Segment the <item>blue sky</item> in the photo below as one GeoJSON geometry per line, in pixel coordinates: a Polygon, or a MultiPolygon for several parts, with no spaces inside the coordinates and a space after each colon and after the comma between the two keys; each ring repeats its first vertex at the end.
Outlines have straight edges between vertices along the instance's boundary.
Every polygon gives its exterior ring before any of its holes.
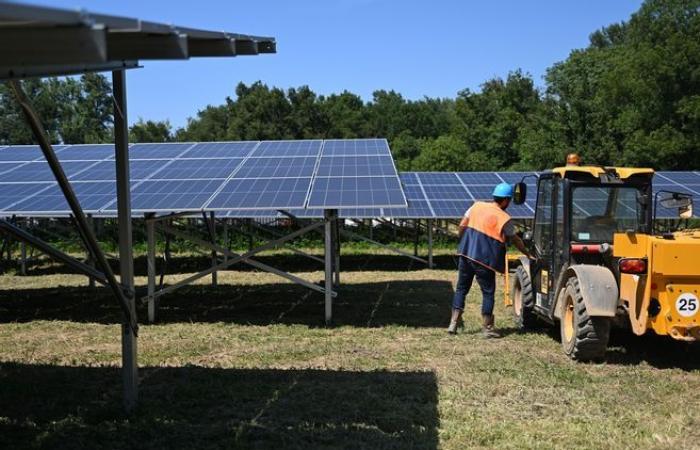
{"type": "Polygon", "coordinates": [[[410,99],[429,97],[452,97],[463,88],[475,90],[488,78],[507,75],[510,70],[520,68],[531,74],[540,86],[547,67],[566,58],[572,49],[586,47],[590,33],[603,26],[626,19],[641,6],[641,0],[530,0],[471,1],[445,0],[422,1],[354,0],[277,0],[240,2],[219,0],[176,1],[151,0],[143,1],[39,0],[32,3],[134,17],[186,26],[251,34],[275,36],[278,43],[278,54],[220,59],[212,58],[162,62],[144,61],[144,68],[130,71],[127,77],[129,92],[129,122],[139,119],[169,120],[176,127],[184,126],[186,120],[208,104],[221,104],[227,95],[232,95],[237,82],[251,83],[259,79],[269,85],[285,88],[308,85],[318,94],[329,94],[347,89],[369,100],[374,89],[393,89],[410,99]]]}

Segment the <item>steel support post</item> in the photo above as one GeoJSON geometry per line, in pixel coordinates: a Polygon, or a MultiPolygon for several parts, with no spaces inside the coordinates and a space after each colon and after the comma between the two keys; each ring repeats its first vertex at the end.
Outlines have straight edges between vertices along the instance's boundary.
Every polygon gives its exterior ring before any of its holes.
{"type": "Polygon", "coordinates": [[[156,257],[155,244],[155,223],[152,219],[154,215],[152,213],[146,215],[145,223],[146,223],[147,247],[147,291],[148,313],[148,319],[149,323],[154,323],[156,319],[156,300],[154,295],[155,291],[156,277],[156,272],[155,261],[156,257]]]}
{"type": "MultiPolygon", "coordinates": [[[[86,262],[89,266],[94,267],[94,260],[88,248],[87,250],[86,248],[87,254],[86,262]]],[[[93,216],[89,215],[87,217],[88,224],[93,230],[94,231],[95,229],[93,216]]],[[[95,288],[95,282],[94,278],[90,277],[88,277],[88,283],[90,288],[95,288]]],[[[97,235],[96,233],[96,237],[97,239],[97,235]]]]}
{"type": "Polygon", "coordinates": [[[27,263],[27,254],[26,245],[24,241],[20,242],[20,275],[24,276],[26,275],[27,263]]]}
{"type": "MultiPolygon", "coordinates": [[[[230,236],[229,235],[229,220],[231,219],[224,219],[223,224],[223,231],[224,239],[223,244],[224,248],[229,249],[230,236]]],[[[223,259],[223,260],[225,264],[228,260],[228,254],[224,252],[223,259]]]]}
{"type": "Polygon", "coordinates": [[[428,250],[428,266],[431,270],[434,268],[433,261],[433,226],[432,219],[427,219],[427,228],[428,250]]]}
{"type": "Polygon", "coordinates": [[[246,222],[248,230],[248,251],[250,252],[254,247],[253,227],[253,223],[252,219],[246,219],[246,222]]]}
{"type": "Polygon", "coordinates": [[[333,260],[334,276],[334,285],[339,288],[340,284],[340,244],[340,219],[336,216],[333,222],[333,226],[334,256],[333,260]]]}
{"type": "Polygon", "coordinates": [[[419,221],[416,219],[413,220],[414,230],[414,256],[418,257],[419,236],[419,221]]]}
{"type": "MultiPolygon", "coordinates": [[[[114,111],[115,154],[116,170],[117,208],[120,265],[122,286],[128,293],[128,305],[132,318],[136,318],[136,310],[134,290],[134,275],[132,245],[132,234],[129,159],[126,79],[126,70],[117,70],[112,72],[114,111]]],[[[122,367],[124,398],[124,404],[127,411],[131,411],[137,403],[138,393],[137,337],[133,328],[127,323],[122,323],[122,367]]]]}
{"type": "Polygon", "coordinates": [[[325,271],[324,275],[325,303],[325,321],[326,325],[330,325],[332,322],[332,296],[331,296],[333,280],[332,278],[333,264],[333,219],[335,214],[334,210],[324,210],[324,218],[325,222],[324,227],[324,243],[325,271]]]}
{"type": "MultiPolygon", "coordinates": [[[[209,228],[211,237],[212,243],[216,244],[216,224],[215,213],[213,210],[210,214],[209,228]]],[[[211,255],[211,260],[212,268],[215,268],[218,264],[218,259],[216,250],[212,248],[211,255]]],[[[218,284],[218,279],[217,270],[213,270],[211,276],[212,286],[216,287],[218,284]]]]}

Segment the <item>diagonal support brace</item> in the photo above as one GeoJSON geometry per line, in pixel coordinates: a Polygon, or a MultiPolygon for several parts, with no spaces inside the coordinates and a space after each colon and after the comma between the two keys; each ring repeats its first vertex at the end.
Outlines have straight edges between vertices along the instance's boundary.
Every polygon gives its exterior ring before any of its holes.
{"type": "Polygon", "coordinates": [[[45,133],[42,125],[19,81],[9,79],[8,83],[12,89],[28,124],[31,129],[70,208],[80,232],[84,236],[87,245],[100,270],[106,278],[109,286],[117,299],[131,329],[136,337],[138,333],[138,325],[135,312],[129,306],[129,298],[133,298],[134,292],[129,289],[128,293],[117,280],[102,251],[92,230],[87,221],[85,214],[45,133]]]}

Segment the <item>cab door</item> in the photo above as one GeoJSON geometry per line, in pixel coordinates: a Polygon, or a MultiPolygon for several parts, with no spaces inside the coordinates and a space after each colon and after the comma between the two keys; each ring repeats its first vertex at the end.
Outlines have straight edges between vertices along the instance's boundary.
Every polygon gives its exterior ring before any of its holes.
{"type": "Polygon", "coordinates": [[[538,263],[532,266],[531,274],[535,297],[535,308],[544,313],[549,309],[553,278],[553,263],[555,247],[555,225],[556,205],[555,201],[556,186],[552,175],[547,174],[541,176],[538,183],[538,193],[535,214],[532,245],[539,259],[538,263]]]}

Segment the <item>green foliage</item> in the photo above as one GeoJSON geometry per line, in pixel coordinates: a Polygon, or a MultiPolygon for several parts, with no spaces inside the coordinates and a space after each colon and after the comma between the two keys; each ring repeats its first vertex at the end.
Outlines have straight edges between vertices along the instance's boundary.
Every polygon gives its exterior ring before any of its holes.
{"type": "Polygon", "coordinates": [[[155,121],[139,119],[138,122],[131,126],[129,132],[129,140],[134,143],[145,142],[169,142],[173,141],[172,128],[169,121],[155,121]]]}
{"type": "MultiPolygon", "coordinates": [[[[75,144],[112,142],[113,126],[111,87],[105,76],[97,74],[87,74],[78,78],[49,78],[44,80],[30,79],[23,82],[23,87],[33,104],[51,141],[57,143],[75,144]]],[[[15,100],[14,95],[6,84],[0,84],[0,144],[34,144],[34,139],[15,100]]]]}

